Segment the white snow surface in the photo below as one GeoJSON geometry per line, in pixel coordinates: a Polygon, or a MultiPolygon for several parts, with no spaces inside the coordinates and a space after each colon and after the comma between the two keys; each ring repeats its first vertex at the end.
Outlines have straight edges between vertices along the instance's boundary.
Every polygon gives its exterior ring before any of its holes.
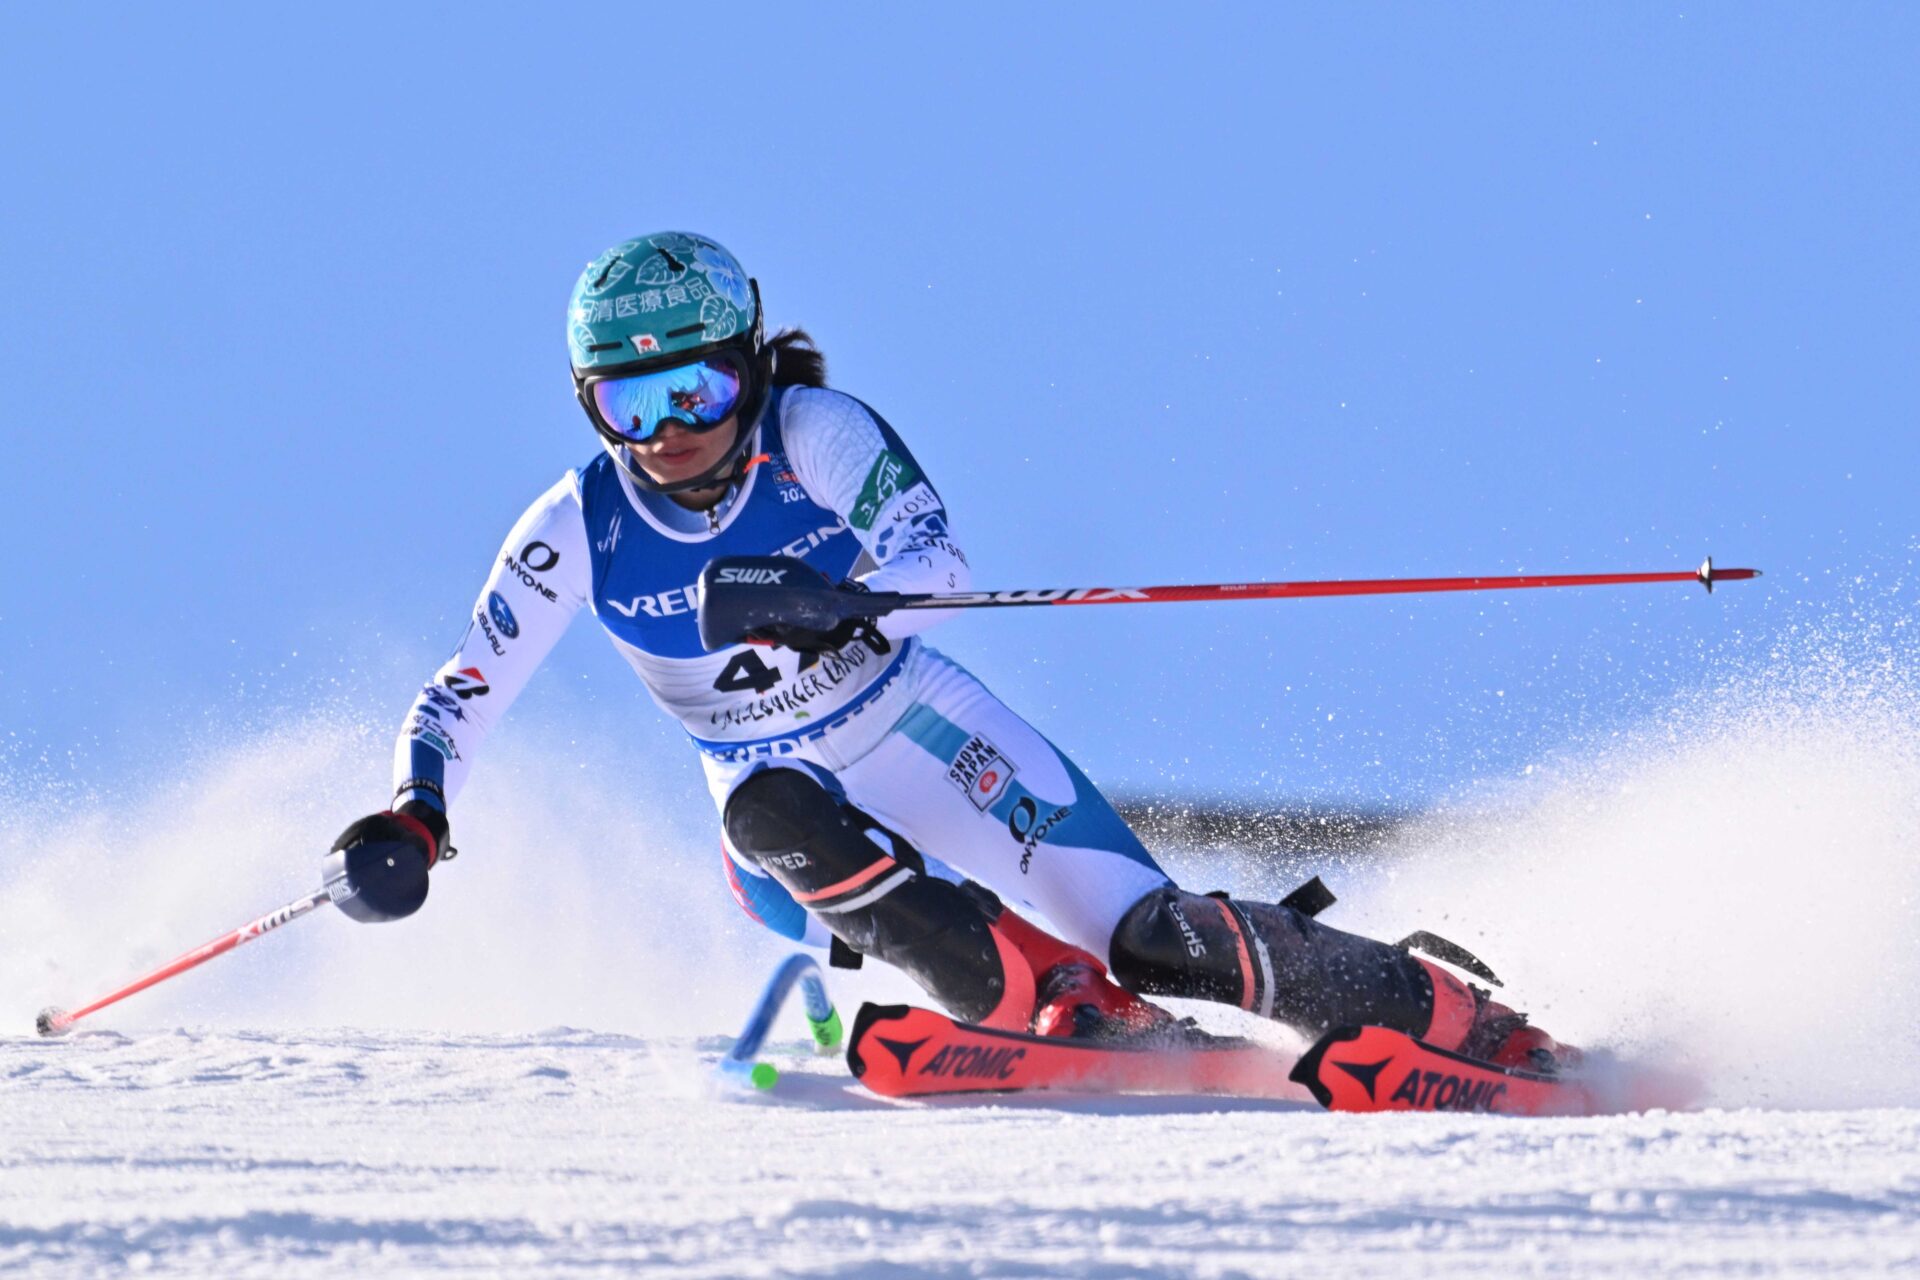
{"type": "Polygon", "coordinates": [[[556,1029],[523,1036],[344,1031],[91,1033],[51,1046],[16,1037],[1,1044],[0,1272],[284,1277],[361,1275],[992,1276],[1247,1276],[1880,1274],[1920,1266],[1920,1115],[1910,1109],[1793,1112],[1749,1110],[1529,1122],[1480,1117],[1332,1116],[1300,1104],[1137,1098],[900,1105],[864,1096],[836,1062],[811,1063],[793,1041],[777,1056],[790,1070],[771,1096],[733,1096],[708,1083],[720,1043],[556,1029]]]}
{"type": "MultiPolygon", "coordinates": [[[[1864,1275],[1920,1272],[1920,714],[1911,642],[1808,637],[1795,649],[1719,669],[1714,683],[1647,724],[1567,746],[1520,776],[1486,780],[1402,832],[1387,860],[1280,865],[1197,850],[1164,851],[1185,883],[1269,899],[1316,870],[1342,895],[1328,921],[1386,938],[1428,927],[1469,946],[1511,982],[1501,994],[1569,1041],[1690,1065],[1708,1087],[1699,1112],[1548,1121],[1446,1116],[1332,1116],[1299,1104],[1194,1098],[892,1103],[865,1095],[836,1060],[811,1059],[783,1022],[782,1087],[764,1097],[718,1089],[711,1068],[783,947],[730,905],[718,874],[712,816],[691,770],[642,772],[615,788],[580,759],[619,751],[521,730],[500,735],[458,806],[460,860],[436,873],[432,901],[407,923],[364,928],[327,909],[90,1019],[62,1042],[29,1035],[42,1004],[75,1005],[312,887],[319,848],[384,791],[389,724],[322,710],[193,735],[141,794],[92,794],[0,756],[0,1030],[0,1172],[0,1274],[381,1275],[993,1276],[1864,1275]]],[[[913,991],[873,965],[831,979],[843,1011],[913,991]]]]}

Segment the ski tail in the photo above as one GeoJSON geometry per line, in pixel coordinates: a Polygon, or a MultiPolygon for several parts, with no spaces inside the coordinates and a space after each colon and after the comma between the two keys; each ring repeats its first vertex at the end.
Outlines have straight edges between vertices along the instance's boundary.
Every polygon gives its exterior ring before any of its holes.
{"type": "Polygon", "coordinates": [[[1599,1062],[1567,1075],[1548,1075],[1490,1064],[1434,1047],[1401,1032],[1376,1026],[1338,1028],[1326,1034],[1297,1061],[1291,1076],[1329,1110],[1351,1112],[1421,1111],[1546,1116],[1592,1115],[1687,1106],[1698,1099],[1698,1084],[1676,1073],[1629,1068],[1623,1064],[1599,1062]]]}
{"type": "Polygon", "coordinates": [[[1307,1092],[1287,1079],[1291,1056],[1261,1043],[1194,1032],[1116,1040],[1045,1037],[980,1027],[916,1006],[864,1004],[859,1010],[848,1039],[847,1058],[851,1070],[866,1088],[887,1097],[916,1097],[942,1094],[1042,1090],[1137,1094],[1202,1093],[1307,1100],[1307,1092]]]}

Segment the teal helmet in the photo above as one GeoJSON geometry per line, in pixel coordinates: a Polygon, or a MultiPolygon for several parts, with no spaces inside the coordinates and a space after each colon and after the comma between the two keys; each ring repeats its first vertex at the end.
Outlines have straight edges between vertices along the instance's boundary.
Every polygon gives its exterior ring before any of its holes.
{"type": "Polygon", "coordinates": [[[635,483],[656,493],[708,487],[734,477],[768,398],[771,372],[764,357],[764,324],[757,286],[730,252],[714,241],[693,233],[663,232],[623,241],[589,263],[573,289],[568,312],[568,344],[576,394],[612,457],[635,483]],[[615,430],[596,408],[594,384],[713,361],[722,365],[739,380],[737,406],[731,414],[739,424],[735,443],[727,455],[701,477],[661,486],[635,464],[624,446],[633,438],[615,430]]]}

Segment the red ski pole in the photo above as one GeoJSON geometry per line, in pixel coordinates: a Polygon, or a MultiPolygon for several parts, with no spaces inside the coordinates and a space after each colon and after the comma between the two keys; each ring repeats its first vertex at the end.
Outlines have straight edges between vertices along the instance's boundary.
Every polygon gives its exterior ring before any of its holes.
{"type": "Polygon", "coordinates": [[[1679,582],[1697,582],[1711,591],[1717,582],[1758,578],[1761,571],[1748,568],[1716,569],[1709,558],[1696,570],[1628,573],[1564,574],[1209,584],[1129,588],[1091,587],[983,592],[913,594],[876,593],[852,597],[845,607],[878,614],[898,609],[929,609],[1211,601],[1527,589],[1679,582]]]}
{"type": "Polygon", "coordinates": [[[283,906],[180,956],[150,973],[71,1013],[50,1006],[37,1016],[36,1027],[41,1036],[50,1037],[64,1034],[79,1019],[206,962],[316,909],[330,902],[329,892],[323,888],[283,906]]]}
{"type": "Polygon", "coordinates": [[[716,651],[745,639],[750,643],[774,643],[780,627],[831,633],[841,622],[876,618],[898,610],[1118,604],[1345,596],[1682,582],[1697,582],[1711,592],[1717,582],[1759,578],[1756,568],[1716,569],[1709,557],[1697,570],[1637,573],[1564,574],[1213,584],[1125,588],[1089,587],[980,592],[907,593],[855,591],[829,586],[815,570],[789,581],[794,561],[784,557],[723,557],[709,562],[698,582],[698,629],[706,649],[716,651]]]}

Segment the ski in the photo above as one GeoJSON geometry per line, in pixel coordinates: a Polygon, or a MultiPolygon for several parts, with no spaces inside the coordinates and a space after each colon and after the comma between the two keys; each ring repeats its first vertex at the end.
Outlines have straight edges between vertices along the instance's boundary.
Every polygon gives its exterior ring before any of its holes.
{"type": "Polygon", "coordinates": [[[1296,1062],[1291,1076],[1329,1110],[1345,1112],[1472,1112],[1532,1116],[1586,1116],[1689,1106],[1695,1099],[1698,1085],[1676,1073],[1660,1073],[1597,1059],[1575,1072],[1556,1076],[1501,1067],[1437,1048],[1404,1033],[1377,1026],[1339,1028],[1326,1034],[1296,1062]]]}
{"type": "Polygon", "coordinates": [[[848,1042],[847,1059],[854,1076],[869,1090],[887,1097],[1046,1090],[1130,1094],[1214,1094],[1307,1101],[1310,1093],[1287,1078],[1292,1055],[1252,1040],[1215,1036],[1186,1026],[1169,1035],[1110,1041],[1035,1036],[963,1023],[929,1009],[905,1005],[881,1006],[867,1003],[858,1011],[848,1042]]]}

